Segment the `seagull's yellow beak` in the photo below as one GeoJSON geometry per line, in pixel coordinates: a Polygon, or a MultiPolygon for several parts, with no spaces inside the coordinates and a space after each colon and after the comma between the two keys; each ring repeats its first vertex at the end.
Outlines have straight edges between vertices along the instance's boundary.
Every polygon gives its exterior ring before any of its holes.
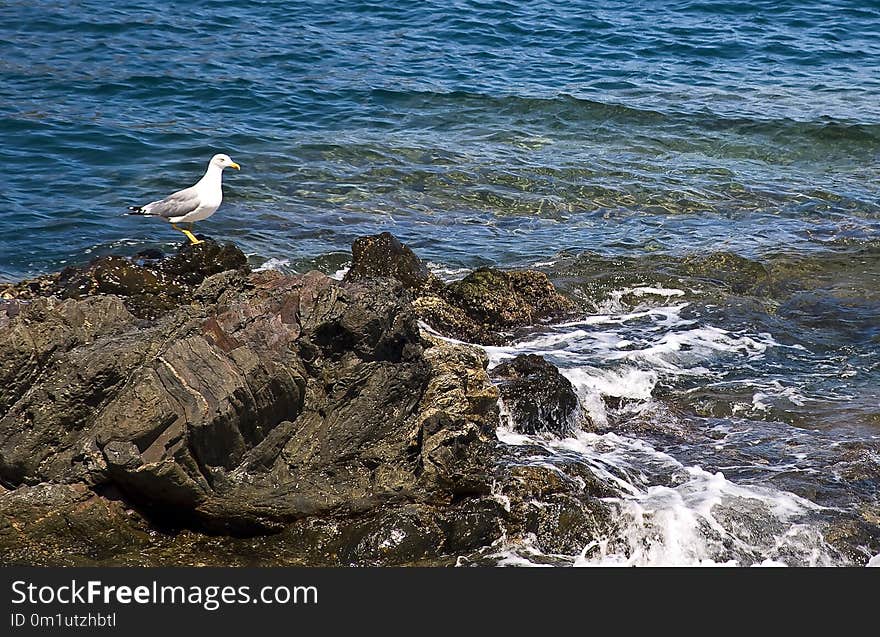
{"type": "Polygon", "coordinates": [[[241,169],[239,164],[234,162],[230,164],[229,167],[239,170],[241,169]]]}

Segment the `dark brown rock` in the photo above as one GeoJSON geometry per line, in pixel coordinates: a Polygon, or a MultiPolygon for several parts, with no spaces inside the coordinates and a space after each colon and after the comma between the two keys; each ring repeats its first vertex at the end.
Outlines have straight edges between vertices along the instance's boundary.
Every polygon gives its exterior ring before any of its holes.
{"type": "Polygon", "coordinates": [[[247,259],[240,249],[230,243],[219,244],[209,238],[198,244],[183,243],[172,257],[159,261],[156,266],[163,272],[186,284],[193,285],[200,283],[208,277],[217,273],[245,268],[247,264],[247,259]]]}
{"type": "Polygon", "coordinates": [[[413,303],[420,317],[438,331],[461,340],[485,344],[503,344],[510,341],[515,330],[553,319],[558,319],[573,311],[575,305],[556,291],[546,275],[536,271],[505,272],[489,268],[481,268],[461,280],[444,287],[436,285],[422,291],[413,303]]]}
{"type": "Polygon", "coordinates": [[[502,344],[509,341],[514,330],[565,316],[574,310],[574,304],[556,291],[546,274],[531,270],[507,272],[491,268],[480,268],[461,280],[447,285],[430,273],[418,257],[388,232],[359,238],[352,245],[353,262],[344,280],[353,281],[376,277],[391,278],[400,282],[415,295],[413,306],[418,316],[440,333],[465,341],[484,344],[502,344]]]}
{"type": "Polygon", "coordinates": [[[570,434],[580,419],[579,401],[570,381],[562,375],[556,367],[540,356],[530,354],[518,356],[495,367],[492,371],[492,377],[498,384],[499,390],[506,409],[505,417],[513,430],[526,434],[546,432],[561,436],[570,434]]]}
{"type": "Polygon", "coordinates": [[[408,288],[420,288],[429,281],[430,274],[426,267],[410,248],[400,243],[398,239],[386,231],[378,235],[359,237],[352,245],[352,264],[345,278],[346,282],[368,278],[387,277],[396,279],[408,288]]]}
{"type": "Polygon", "coordinates": [[[30,300],[51,296],[67,299],[81,299],[100,294],[115,295],[122,299],[126,308],[136,317],[154,319],[189,301],[199,285],[212,275],[233,270],[246,270],[248,260],[239,249],[231,244],[220,244],[209,239],[194,245],[184,242],[174,256],[159,259],[155,250],[137,256],[134,260],[114,255],[100,257],[83,267],[69,267],[59,273],[4,286],[0,292],[0,299],[30,300]]]}
{"type": "Polygon", "coordinates": [[[485,373],[486,358],[480,351],[423,339],[401,285],[389,279],[371,279],[341,284],[315,272],[296,277],[253,275],[246,283],[217,273],[231,288],[209,292],[204,282],[195,296],[224,299],[221,305],[183,305],[144,329],[114,296],[91,296],[59,302],[48,298],[31,303],[0,330],[0,369],[8,386],[0,419],[0,480],[11,487],[48,482],[80,483],[96,488],[112,484],[156,522],[238,533],[265,532],[309,516],[363,514],[389,503],[415,502],[442,505],[460,497],[488,493],[487,451],[497,418],[496,393],[485,373]]]}

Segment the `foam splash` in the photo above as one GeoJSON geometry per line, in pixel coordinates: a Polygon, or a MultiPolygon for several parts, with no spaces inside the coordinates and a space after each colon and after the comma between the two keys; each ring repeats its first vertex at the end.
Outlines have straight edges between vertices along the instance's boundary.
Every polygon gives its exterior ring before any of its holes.
{"type": "Polygon", "coordinates": [[[453,268],[432,262],[425,263],[429,270],[443,281],[447,283],[462,279],[473,270],[469,268],[460,267],[458,268],[453,268]]]}
{"type": "MultiPolygon", "coordinates": [[[[761,359],[769,349],[781,345],[769,334],[740,334],[710,325],[699,325],[695,320],[683,317],[682,312],[690,304],[679,303],[630,312],[591,315],[579,320],[556,325],[549,331],[512,346],[486,347],[491,367],[523,353],[542,355],[559,366],[561,373],[569,379],[577,392],[584,410],[597,425],[604,426],[609,423],[604,397],[621,398],[639,401],[650,401],[656,387],[662,382],[670,384],[682,379],[714,381],[724,373],[722,367],[737,366],[761,359]]],[[[673,289],[645,288],[627,288],[627,293],[636,290],[669,298],[684,292],[673,289]]]]}
{"type": "Polygon", "coordinates": [[[638,287],[630,288],[625,291],[636,296],[641,296],[652,295],[665,297],[682,296],[686,293],[682,290],[678,289],[672,289],[660,287],[649,287],[638,287]]]}
{"type": "MultiPolygon", "coordinates": [[[[685,295],[685,291],[677,288],[666,288],[658,284],[659,285],[629,287],[610,291],[607,298],[599,304],[597,308],[598,312],[607,314],[618,313],[625,313],[630,310],[630,305],[624,302],[624,298],[629,297],[634,297],[638,298],[647,297],[660,297],[668,301],[673,297],[680,297],[685,295]]],[[[639,309],[638,305],[635,309],[639,309]]]]}
{"type": "MultiPolygon", "coordinates": [[[[688,465],[639,438],[609,432],[609,404],[614,404],[615,417],[679,420],[655,396],[658,386],[672,387],[685,380],[699,389],[724,384],[729,374],[758,365],[775,348],[804,349],[798,345],[782,345],[770,334],[727,330],[683,315],[687,302],[669,303],[685,294],[680,290],[646,286],[614,292],[610,305],[620,304],[621,311],[610,310],[556,326],[512,346],[486,347],[491,366],[524,353],[541,355],[557,365],[574,386],[584,411],[601,433],[579,431],[567,438],[521,435],[501,427],[497,438],[506,445],[540,446],[555,457],[581,463],[618,496],[604,500],[616,511],[615,537],[595,538],[577,555],[560,556],[544,553],[534,537],[505,542],[493,556],[502,565],[645,566],[824,566],[844,563],[848,560],[825,541],[821,517],[827,510],[805,498],[773,486],[759,478],[743,483],[729,479],[720,468],[705,470],[698,459],[712,448],[685,447],[688,465]],[[660,306],[623,308],[622,297],[661,297],[660,306]],[[609,403],[607,398],[626,399],[625,403],[609,403]]],[[[797,406],[809,398],[771,378],[765,389],[754,391],[753,409],[761,409],[771,399],[784,399],[797,406]]],[[[754,471],[765,475],[801,470],[799,464],[784,463],[779,466],[753,465],[754,471]]],[[[740,444],[719,430],[716,449],[740,444]]],[[[869,562],[880,567],[880,555],[869,562]]]]}
{"type": "Polygon", "coordinates": [[[684,466],[678,460],[643,441],[611,433],[601,434],[582,432],[565,439],[521,435],[502,429],[498,438],[506,444],[538,445],[564,459],[574,452],[602,482],[614,487],[620,496],[604,500],[617,510],[617,530],[614,537],[598,538],[584,546],[579,555],[565,556],[543,553],[533,537],[504,544],[496,555],[499,565],[543,565],[549,560],[575,566],[823,566],[839,563],[840,558],[827,543],[811,517],[823,508],[793,493],[760,486],[735,484],[720,473],[707,471],[698,466],[684,466]]]}
{"type": "Polygon", "coordinates": [[[562,374],[571,382],[577,394],[582,407],[594,424],[604,427],[609,424],[606,406],[602,397],[606,396],[645,401],[649,401],[658,379],[657,373],[651,370],[643,370],[632,367],[625,367],[615,370],[587,367],[580,367],[560,370],[562,374]]]}
{"type": "Polygon", "coordinates": [[[289,259],[282,259],[272,257],[274,258],[270,258],[258,267],[253,270],[257,272],[272,270],[283,270],[290,265],[289,259]]]}
{"type": "Polygon", "coordinates": [[[588,543],[573,564],[577,566],[617,565],[622,566],[698,566],[787,565],[826,566],[835,563],[834,553],[826,544],[819,530],[808,523],[807,513],[819,507],[791,493],[758,487],[744,487],[727,480],[722,473],[709,473],[698,467],[686,467],[687,481],[674,487],[657,485],[618,501],[622,533],[613,544],[606,539],[588,543]]]}

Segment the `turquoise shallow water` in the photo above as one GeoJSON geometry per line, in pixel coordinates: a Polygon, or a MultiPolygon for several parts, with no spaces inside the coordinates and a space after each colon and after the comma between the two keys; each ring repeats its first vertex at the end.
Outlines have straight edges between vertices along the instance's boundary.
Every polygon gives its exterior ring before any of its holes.
{"type": "MultiPolygon", "coordinates": [[[[54,270],[104,254],[174,247],[183,237],[156,220],[120,216],[127,208],[196,181],[213,152],[228,152],[243,169],[226,176],[224,205],[196,231],[240,245],[254,262],[299,271],[315,267],[331,273],[345,266],[353,238],[388,229],[410,245],[445,276],[480,265],[538,265],[614,326],[557,334],[560,345],[525,345],[550,357],[572,378],[596,418],[619,424],[644,416],[666,433],[654,445],[689,466],[724,471],[742,484],[785,489],[867,519],[878,519],[880,396],[880,163],[880,2],[400,2],[232,2],[65,2],[9,0],[0,11],[0,282],[54,270]],[[728,458],[717,447],[721,435],[736,452],[728,458]],[[666,427],[687,442],[671,442],[666,427]]],[[[712,553],[705,559],[747,562],[780,558],[759,547],[746,557],[712,553]]],[[[864,554],[880,551],[879,530],[864,554]]],[[[659,487],[644,465],[645,484],[659,487]]]]}

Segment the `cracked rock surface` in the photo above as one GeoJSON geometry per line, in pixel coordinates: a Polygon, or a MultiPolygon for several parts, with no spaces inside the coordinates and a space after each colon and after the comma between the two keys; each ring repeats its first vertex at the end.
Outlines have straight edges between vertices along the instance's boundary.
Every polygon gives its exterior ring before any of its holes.
{"type": "MultiPolygon", "coordinates": [[[[452,555],[488,547],[510,529],[538,527],[540,521],[514,520],[519,509],[492,489],[507,482],[510,494],[524,493],[521,474],[499,471],[498,392],[486,373],[487,357],[481,348],[446,342],[419,329],[419,302],[428,286],[453,302],[462,291],[444,291],[410,251],[407,263],[384,267],[404,246],[379,234],[370,246],[355,247],[362,261],[342,283],[315,271],[300,275],[250,271],[237,247],[210,242],[184,247],[173,257],[133,260],[106,256],[85,267],[10,286],[0,296],[0,548],[7,564],[264,564],[441,563],[452,555]]],[[[513,324],[492,307],[479,314],[480,325],[495,335],[513,324]]],[[[564,307],[556,294],[551,285],[545,306],[564,307]]],[[[464,301],[458,308],[465,316],[477,316],[464,301]]]]}

